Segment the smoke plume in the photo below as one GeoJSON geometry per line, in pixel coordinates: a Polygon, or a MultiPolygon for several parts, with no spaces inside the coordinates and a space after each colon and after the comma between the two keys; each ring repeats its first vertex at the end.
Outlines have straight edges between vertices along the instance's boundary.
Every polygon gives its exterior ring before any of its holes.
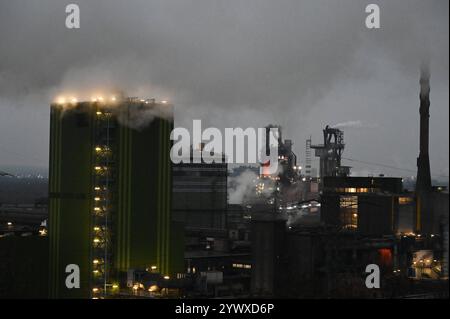
{"type": "Polygon", "coordinates": [[[228,195],[230,204],[242,204],[246,198],[254,197],[255,193],[255,189],[257,178],[258,177],[256,173],[250,170],[246,170],[238,176],[229,178],[228,195]]]}
{"type": "Polygon", "coordinates": [[[377,126],[376,124],[370,123],[371,124],[362,122],[364,121],[358,120],[354,120],[356,121],[349,121],[336,124],[331,126],[333,128],[337,128],[341,129],[346,128],[376,128],[377,126]]]}

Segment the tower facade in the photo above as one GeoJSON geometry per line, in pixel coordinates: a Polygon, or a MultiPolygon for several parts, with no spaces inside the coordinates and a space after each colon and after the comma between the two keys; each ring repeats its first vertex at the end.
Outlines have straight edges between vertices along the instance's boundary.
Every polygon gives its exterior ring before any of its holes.
{"type": "Polygon", "coordinates": [[[50,272],[50,296],[54,298],[68,298],[105,297],[123,287],[128,269],[155,268],[162,274],[169,276],[178,270],[176,263],[182,267],[182,247],[180,242],[178,247],[173,239],[171,212],[171,201],[172,181],[170,154],[171,141],[169,136],[173,126],[171,105],[150,100],[125,99],[117,100],[106,102],[102,100],[67,104],[61,103],[51,105],[50,136],[49,202],[50,272]],[[71,264],[78,265],[80,272],[80,288],[66,288],[66,267],[71,264]]]}

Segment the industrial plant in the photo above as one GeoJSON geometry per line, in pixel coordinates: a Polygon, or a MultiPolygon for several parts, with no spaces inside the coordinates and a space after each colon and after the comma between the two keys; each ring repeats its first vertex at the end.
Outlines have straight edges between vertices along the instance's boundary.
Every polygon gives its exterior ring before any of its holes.
{"type": "MultiPolygon", "coordinates": [[[[0,210],[0,242],[1,296],[45,298],[292,298],[448,298],[449,227],[448,188],[432,184],[429,160],[429,73],[422,69],[419,96],[420,136],[415,189],[407,189],[401,177],[371,176],[354,176],[351,167],[343,165],[343,154],[346,148],[343,129],[327,125],[323,130],[322,143],[314,145],[312,136],[306,140],[304,154],[294,154],[294,139],[283,139],[281,126],[269,124],[266,128],[267,134],[275,126],[278,130],[278,170],[274,173],[267,172],[268,163],[230,168],[222,153],[213,164],[203,160],[204,144],[191,145],[191,157],[177,164],[171,163],[169,154],[172,143],[170,136],[173,126],[173,105],[169,102],[115,95],[109,98],[94,97],[89,101],[79,101],[74,98],[60,98],[50,106],[50,152],[48,192],[31,207],[1,205],[0,210]],[[366,285],[366,266],[376,264],[381,273],[380,289],[369,289],[366,285]],[[73,289],[76,282],[67,282],[69,265],[76,265],[79,272],[79,288],[73,289]],[[27,277],[25,269],[32,262],[17,256],[33,256],[33,266],[42,276],[27,277]],[[313,166],[313,156],[319,160],[318,168],[313,166]],[[12,269],[16,269],[12,277],[4,277],[12,269]],[[200,160],[193,161],[192,157],[200,155],[200,160]]],[[[12,174],[1,172],[3,178],[15,178],[12,174]]]]}

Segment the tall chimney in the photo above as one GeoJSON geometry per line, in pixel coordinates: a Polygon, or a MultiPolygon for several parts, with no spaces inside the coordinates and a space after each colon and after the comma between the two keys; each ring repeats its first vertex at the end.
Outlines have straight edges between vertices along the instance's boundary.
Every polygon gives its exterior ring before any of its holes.
{"type": "Polygon", "coordinates": [[[420,82],[420,106],[419,110],[420,116],[420,151],[419,156],[417,159],[417,165],[418,169],[417,173],[416,190],[418,192],[427,192],[431,190],[431,178],[429,158],[429,111],[430,103],[429,99],[430,87],[429,81],[430,75],[427,65],[423,65],[421,69],[420,82]]]}

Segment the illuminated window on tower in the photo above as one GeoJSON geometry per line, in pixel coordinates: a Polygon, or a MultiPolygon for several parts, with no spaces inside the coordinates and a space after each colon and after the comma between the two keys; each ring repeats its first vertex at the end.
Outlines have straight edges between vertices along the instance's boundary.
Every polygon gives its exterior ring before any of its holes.
{"type": "Polygon", "coordinates": [[[348,229],[356,229],[358,222],[358,196],[340,196],[340,220],[343,228],[348,229]]]}

